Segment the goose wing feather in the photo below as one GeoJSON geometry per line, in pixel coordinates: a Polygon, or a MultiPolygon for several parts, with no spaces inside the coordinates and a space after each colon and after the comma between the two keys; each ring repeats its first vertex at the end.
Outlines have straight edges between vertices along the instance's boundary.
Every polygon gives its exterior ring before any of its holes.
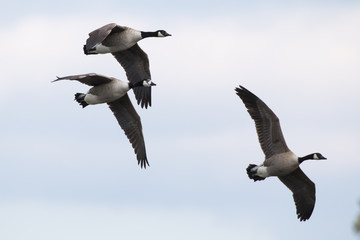
{"type": "Polygon", "coordinates": [[[303,172],[300,168],[298,168],[290,174],[285,176],[279,176],[280,181],[286,185],[293,193],[293,196],[297,211],[297,215],[300,221],[305,221],[310,218],[314,208],[315,202],[315,185],[303,172]]]}
{"type": "MultiPolygon", "coordinates": [[[[135,44],[134,46],[126,50],[112,53],[113,55],[120,64],[125,69],[128,80],[133,84],[137,82],[142,81],[146,79],[151,79],[151,76],[149,66],[149,60],[147,54],[140,48],[138,44],[135,44]]],[[[151,87],[141,88],[134,88],[133,90],[138,104],[141,104],[141,106],[146,108],[151,105],[151,87]]]]}
{"type": "Polygon", "coordinates": [[[95,86],[108,83],[112,81],[112,79],[103,75],[98,74],[94,73],[87,73],[89,74],[71,75],[72,76],[59,77],[58,76],[56,80],[53,80],[53,82],[61,80],[75,80],[87,85],[91,86],[95,86]]]}
{"type": "Polygon", "coordinates": [[[240,87],[235,89],[237,94],[241,99],[244,103],[251,117],[255,122],[256,129],[259,141],[262,149],[266,157],[269,158],[274,155],[279,153],[283,153],[289,151],[282,133],[279,119],[267,105],[260,99],[255,95],[242,86],[238,86],[240,87]]]}
{"type": "Polygon", "coordinates": [[[100,43],[104,41],[110,34],[115,33],[119,33],[125,30],[126,30],[127,27],[117,25],[116,23],[111,23],[104,26],[89,33],[89,37],[86,41],[86,45],[85,46],[86,50],[88,50],[92,49],[95,45],[100,43]]]}
{"type": "Polygon", "coordinates": [[[147,164],[149,166],[148,160],[147,159],[144,139],[142,129],[141,119],[134,108],[127,94],[119,99],[115,101],[108,103],[111,110],[115,116],[121,128],[123,129],[133,148],[137,157],[138,163],[142,167],[146,168],[147,164]]]}

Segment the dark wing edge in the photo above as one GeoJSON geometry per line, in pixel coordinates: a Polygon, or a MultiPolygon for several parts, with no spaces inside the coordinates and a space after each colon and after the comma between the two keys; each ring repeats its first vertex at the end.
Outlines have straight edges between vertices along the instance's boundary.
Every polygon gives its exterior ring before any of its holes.
{"type": "Polygon", "coordinates": [[[62,77],[57,77],[57,79],[52,81],[53,82],[63,80],[75,80],[87,85],[91,86],[95,86],[107,83],[112,81],[112,79],[103,75],[101,75],[94,73],[89,73],[87,74],[73,75],[62,77]]]}
{"type": "MultiPolygon", "coordinates": [[[[126,50],[112,53],[115,58],[125,70],[128,80],[132,83],[136,83],[143,80],[147,79],[151,79],[151,76],[149,64],[149,60],[147,54],[140,48],[138,44],[135,44],[134,46],[126,50]]],[[[145,107],[151,106],[151,87],[147,87],[143,88],[133,88],[134,93],[138,103],[142,108],[145,107]]]]}
{"type": "Polygon", "coordinates": [[[124,131],[132,146],[137,157],[138,163],[142,168],[150,165],[149,164],[147,159],[144,139],[142,131],[142,127],[141,120],[139,116],[133,106],[127,94],[119,99],[115,101],[108,103],[111,110],[114,114],[120,126],[124,131]]]}
{"type": "Polygon", "coordinates": [[[255,123],[257,133],[260,145],[267,159],[268,158],[275,154],[284,152],[289,151],[282,133],[279,119],[273,112],[262,100],[245,88],[239,85],[239,88],[235,88],[236,93],[244,103],[246,107],[248,112],[255,123]]]}
{"type": "Polygon", "coordinates": [[[288,187],[293,193],[293,198],[296,206],[296,210],[297,216],[301,221],[305,221],[309,219],[312,214],[315,204],[316,197],[315,196],[315,185],[303,172],[299,167],[295,171],[288,175],[284,176],[279,176],[280,181],[288,187]]]}

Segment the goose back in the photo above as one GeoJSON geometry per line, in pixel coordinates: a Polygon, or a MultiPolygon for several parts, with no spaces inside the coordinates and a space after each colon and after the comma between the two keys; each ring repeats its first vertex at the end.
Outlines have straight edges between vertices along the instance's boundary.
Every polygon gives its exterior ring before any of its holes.
{"type": "Polygon", "coordinates": [[[84,49],[85,54],[107,53],[126,50],[131,47],[135,44],[142,39],[141,32],[137,30],[124,26],[120,26],[114,23],[112,23],[104,26],[89,33],[89,37],[86,42],[84,49]]]}

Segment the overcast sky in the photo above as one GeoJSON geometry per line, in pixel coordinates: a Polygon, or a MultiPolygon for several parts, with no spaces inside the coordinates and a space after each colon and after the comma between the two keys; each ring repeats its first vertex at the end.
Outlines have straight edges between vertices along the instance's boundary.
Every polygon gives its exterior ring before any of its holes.
{"type": "Polygon", "coordinates": [[[86,1],[20,1],[3,3],[0,12],[1,77],[0,84],[0,238],[5,240],[120,239],[140,240],[256,239],[358,239],[353,230],[353,224],[360,211],[359,170],[360,124],[360,3],[356,1],[238,1],[130,1],[86,1]],[[82,49],[89,32],[111,22],[146,31],[164,29],[173,36],[161,39],[149,38],[138,43],[149,56],[152,78],[157,85],[153,88],[152,107],[144,110],[135,104],[133,92],[128,93],[141,118],[150,168],[139,168],[132,148],[107,105],[90,106],[84,109],[72,100],[75,92],[87,92],[88,87],[74,81],[49,83],[58,76],[93,72],[126,80],[125,72],[111,55],[85,56],[82,49]],[[316,204],[311,219],[299,223],[291,193],[276,177],[255,183],[247,177],[246,169],[249,163],[261,164],[264,157],[257,139],[254,123],[234,90],[240,83],[262,99],[279,116],[284,135],[291,150],[300,156],[315,152],[322,153],[328,161],[307,161],[300,167],[316,185],[316,204]]]}

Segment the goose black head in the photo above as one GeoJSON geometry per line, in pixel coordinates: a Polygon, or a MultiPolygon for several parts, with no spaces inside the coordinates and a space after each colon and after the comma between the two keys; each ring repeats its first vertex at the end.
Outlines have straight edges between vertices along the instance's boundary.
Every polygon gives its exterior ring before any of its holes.
{"type": "Polygon", "coordinates": [[[318,153],[313,153],[308,155],[307,155],[303,157],[299,157],[298,159],[299,163],[301,163],[306,160],[325,160],[328,158],[325,158],[322,154],[318,153]]]}
{"type": "Polygon", "coordinates": [[[156,31],[158,37],[163,37],[172,36],[172,35],[168,33],[164,30],[160,30],[156,31]]]}
{"type": "Polygon", "coordinates": [[[318,153],[314,153],[312,159],[317,160],[325,160],[328,158],[325,158],[322,154],[318,153]]]}
{"type": "Polygon", "coordinates": [[[129,83],[129,87],[130,89],[138,87],[147,87],[156,86],[156,84],[151,81],[153,80],[149,79],[143,79],[145,80],[134,83],[129,82],[128,85],[129,83]]]}
{"type": "Polygon", "coordinates": [[[144,87],[148,87],[155,86],[157,85],[151,81],[153,80],[149,79],[144,79],[142,83],[143,88],[144,87]]]}

